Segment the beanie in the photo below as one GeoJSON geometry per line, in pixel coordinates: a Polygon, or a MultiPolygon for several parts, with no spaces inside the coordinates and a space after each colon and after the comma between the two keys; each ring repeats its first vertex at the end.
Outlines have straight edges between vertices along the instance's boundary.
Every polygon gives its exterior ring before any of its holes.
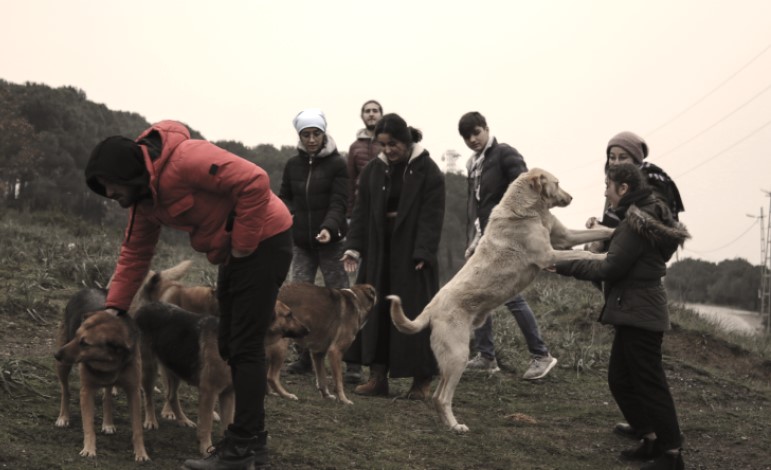
{"type": "Polygon", "coordinates": [[[114,183],[133,186],[147,186],[149,182],[149,174],[145,166],[143,153],[137,142],[122,136],[111,136],[100,142],[93,150],[85,168],[85,175],[87,184],[91,190],[100,195],[107,196],[104,186],[98,182],[97,177],[101,177],[114,183]]]}
{"type": "Polygon", "coordinates": [[[618,146],[625,150],[634,160],[639,166],[648,155],[648,147],[645,141],[640,136],[628,131],[624,131],[614,136],[608,143],[606,150],[606,157],[608,154],[611,147],[618,146]]]}
{"type": "Polygon", "coordinates": [[[293,120],[293,125],[298,133],[307,128],[314,127],[319,129],[325,133],[327,125],[324,113],[319,109],[312,108],[301,111],[293,120]]]}

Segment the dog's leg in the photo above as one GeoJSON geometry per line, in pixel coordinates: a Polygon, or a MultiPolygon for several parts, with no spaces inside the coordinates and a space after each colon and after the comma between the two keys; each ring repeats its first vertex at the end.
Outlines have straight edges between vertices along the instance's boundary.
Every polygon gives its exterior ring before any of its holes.
{"type": "Polygon", "coordinates": [[[141,405],[140,382],[141,375],[140,371],[141,365],[137,363],[128,373],[127,382],[124,386],[127,396],[128,409],[131,417],[132,435],[132,442],[134,451],[135,461],[142,462],[150,460],[144,445],[142,420],[141,415],[141,405]]]}
{"type": "Polygon", "coordinates": [[[320,393],[322,398],[335,399],[335,396],[330,393],[327,387],[326,380],[326,370],[324,360],[326,352],[312,352],[311,356],[316,377],[316,385],[317,389],[320,393]]]}
{"type": "Polygon", "coordinates": [[[199,444],[199,451],[204,456],[208,455],[207,451],[212,445],[211,435],[212,431],[212,417],[214,409],[214,405],[216,396],[211,384],[207,377],[202,377],[199,386],[197,437],[199,444]]]}
{"type": "Polygon", "coordinates": [[[94,425],[95,411],[95,407],[94,396],[96,388],[90,384],[84,376],[85,374],[81,371],[81,380],[80,403],[83,431],[84,435],[83,448],[80,453],[81,456],[88,457],[96,457],[96,438],[94,425]]]}
{"type": "Polygon", "coordinates": [[[327,354],[334,383],[334,387],[336,394],[338,400],[347,405],[351,405],[354,403],[346,397],[343,384],[342,361],[343,353],[334,346],[328,350],[327,354]]]}
{"type": "Polygon", "coordinates": [[[547,265],[552,266],[557,262],[564,261],[587,260],[603,260],[607,257],[605,253],[599,254],[581,250],[553,250],[550,254],[551,262],[547,265]]]}
{"type": "Polygon", "coordinates": [[[69,380],[69,375],[73,365],[57,361],[56,367],[56,371],[60,384],[61,391],[60,408],[59,415],[55,423],[55,427],[68,427],[70,423],[70,416],[69,403],[70,399],[69,380]]]}
{"type": "Polygon", "coordinates": [[[161,411],[161,418],[169,420],[176,420],[177,416],[174,412],[171,403],[174,400],[178,400],[177,396],[178,382],[174,384],[174,379],[169,376],[165,368],[161,366],[160,373],[164,385],[165,393],[164,398],[165,396],[163,407],[161,411]]]}
{"type": "Polygon", "coordinates": [[[268,368],[267,373],[267,378],[268,384],[275,394],[287,399],[298,400],[297,396],[287,391],[280,382],[281,367],[285,359],[288,346],[288,340],[282,339],[275,343],[266,347],[267,364],[268,368]]]}
{"type": "MultiPolygon", "coordinates": [[[[456,432],[463,433],[469,430],[467,426],[458,422],[453,413],[452,404],[454,393],[467,364],[469,351],[468,346],[470,338],[470,327],[443,328],[438,324],[432,331],[431,338],[431,346],[437,359],[440,372],[440,381],[433,397],[434,405],[443,423],[456,432]]],[[[453,318],[463,318],[464,312],[460,312],[453,318]]]]}
{"type": "Polygon", "coordinates": [[[196,427],[196,424],[186,416],[181,407],[179,399],[178,390],[180,383],[179,377],[171,371],[163,367],[163,372],[166,377],[168,382],[167,397],[167,401],[171,411],[170,415],[176,417],[175,421],[176,421],[178,425],[186,427],[196,427]]]}
{"type": "Polygon", "coordinates": [[[113,394],[114,386],[104,388],[103,393],[103,409],[102,432],[105,434],[114,434],[116,431],[116,427],[114,423],[113,410],[114,412],[114,396],[113,394]]]}
{"type": "Polygon", "coordinates": [[[151,345],[143,341],[141,345],[142,363],[142,387],[144,392],[145,406],[145,418],[143,426],[146,430],[155,429],[159,427],[153,398],[154,384],[154,379],[158,373],[157,368],[157,361],[151,351],[151,345]]]}

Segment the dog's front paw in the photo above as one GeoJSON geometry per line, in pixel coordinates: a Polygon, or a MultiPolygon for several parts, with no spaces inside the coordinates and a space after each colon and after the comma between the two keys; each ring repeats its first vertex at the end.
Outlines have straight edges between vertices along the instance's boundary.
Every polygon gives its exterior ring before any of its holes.
{"type": "Polygon", "coordinates": [[[189,419],[185,417],[185,418],[181,420],[177,420],[177,424],[182,427],[196,428],[197,427],[196,423],[189,419]]]}
{"type": "Polygon", "coordinates": [[[157,420],[149,418],[145,420],[143,424],[143,428],[146,430],[151,430],[158,429],[159,427],[157,420]]]}
{"type": "Polygon", "coordinates": [[[102,427],[102,432],[109,435],[114,434],[116,431],[116,426],[112,424],[103,424],[102,427]]]}
{"type": "Polygon", "coordinates": [[[143,447],[142,449],[136,450],[135,453],[135,461],[138,462],[143,462],[150,461],[150,459],[145,449],[143,447]]]}
{"type": "Polygon", "coordinates": [[[346,397],[342,397],[340,400],[343,404],[348,405],[352,405],[354,404],[351,400],[346,397]]]}
{"type": "Polygon", "coordinates": [[[95,457],[96,455],[96,449],[94,448],[84,447],[80,452],[80,456],[87,457],[95,457]]]}
{"type": "Polygon", "coordinates": [[[453,432],[460,433],[465,433],[469,431],[469,427],[463,424],[458,423],[451,427],[453,432]]]}
{"type": "Polygon", "coordinates": [[[61,417],[58,417],[55,423],[55,426],[60,428],[69,427],[69,418],[60,416],[61,417]]]}

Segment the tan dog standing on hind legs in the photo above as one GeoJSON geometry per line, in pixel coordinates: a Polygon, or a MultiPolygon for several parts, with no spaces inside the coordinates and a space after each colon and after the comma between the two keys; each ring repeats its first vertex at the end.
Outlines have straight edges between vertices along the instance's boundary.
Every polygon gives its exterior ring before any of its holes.
{"type": "Polygon", "coordinates": [[[558,179],[546,171],[537,168],[521,175],[509,186],[501,201],[492,211],[486,231],[474,253],[459,272],[440,290],[417,318],[411,321],[405,316],[398,296],[392,296],[391,315],[396,328],[403,333],[413,334],[431,326],[431,346],[440,370],[440,380],[433,396],[434,405],[443,423],[456,432],[467,432],[469,427],[459,423],[452,412],[452,402],[455,390],[466,366],[471,332],[485,321],[489,312],[526,288],[544,268],[552,266],[556,261],[576,259],[603,259],[605,255],[569,249],[576,245],[609,238],[614,230],[606,228],[571,230],[563,226],[548,210],[554,207],[566,207],[573,198],[559,187],[558,179]]]}

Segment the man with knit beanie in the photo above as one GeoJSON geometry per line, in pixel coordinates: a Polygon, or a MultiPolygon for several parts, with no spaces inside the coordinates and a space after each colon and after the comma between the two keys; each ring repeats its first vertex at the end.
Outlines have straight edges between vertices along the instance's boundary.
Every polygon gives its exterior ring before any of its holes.
{"type": "Polygon", "coordinates": [[[86,184],[99,195],[116,200],[121,206],[130,210],[128,224],[105,304],[105,310],[117,315],[125,314],[150,267],[162,225],[188,232],[192,247],[197,251],[205,253],[210,262],[219,266],[217,289],[220,312],[218,339],[219,354],[229,363],[235,394],[235,414],[222,439],[210,452],[209,458],[185,460],[184,468],[203,470],[262,468],[268,464],[267,436],[265,429],[264,399],[266,386],[264,337],[272,317],[279,288],[287,274],[292,256],[290,231],[292,220],[287,208],[271,190],[267,173],[256,165],[208,142],[190,139],[189,130],[178,121],[162,121],[145,130],[136,141],[120,136],[108,137],[95,147],[85,169],[86,184]]]}

